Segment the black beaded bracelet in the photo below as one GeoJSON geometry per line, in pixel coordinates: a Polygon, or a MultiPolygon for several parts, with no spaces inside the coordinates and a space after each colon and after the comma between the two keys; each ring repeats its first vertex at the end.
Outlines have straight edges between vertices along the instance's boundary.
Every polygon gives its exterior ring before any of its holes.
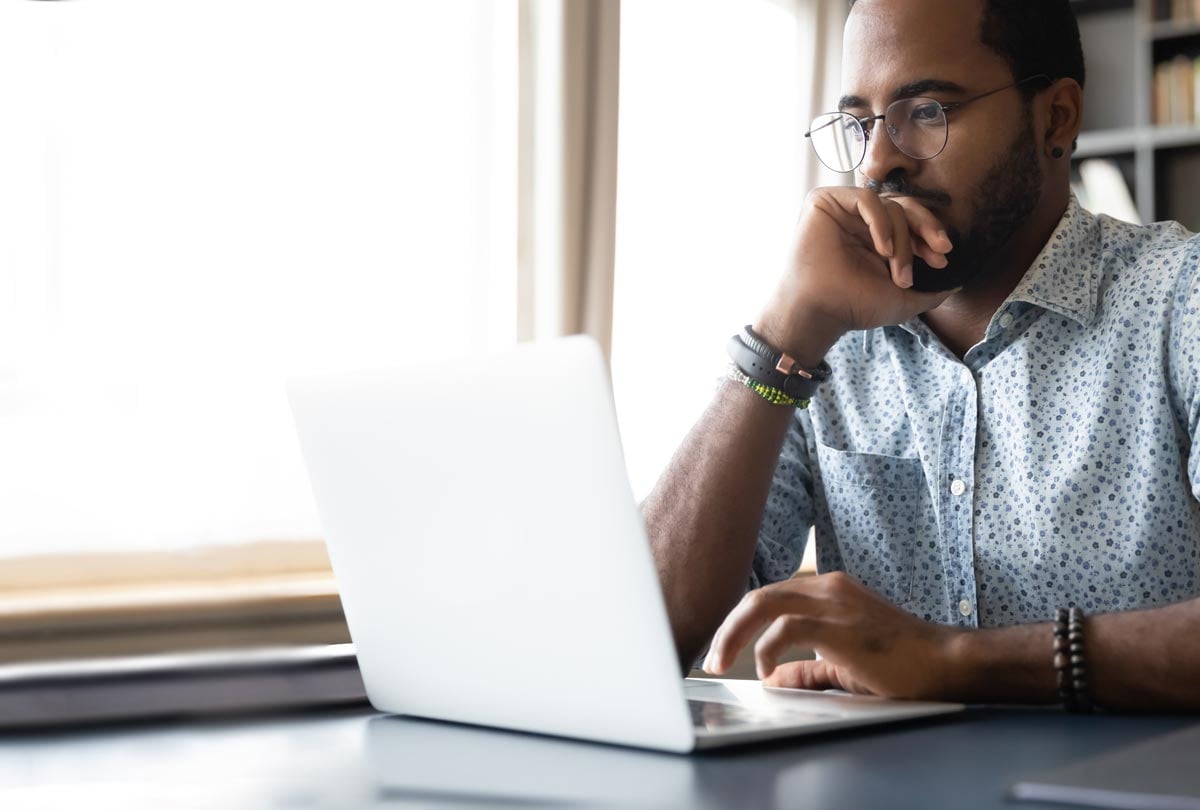
{"type": "Polygon", "coordinates": [[[1089,713],[1096,710],[1090,696],[1083,628],[1083,611],[1077,605],[1070,608],[1058,608],[1054,630],[1054,662],[1059,697],[1067,711],[1074,713],[1089,713]]]}

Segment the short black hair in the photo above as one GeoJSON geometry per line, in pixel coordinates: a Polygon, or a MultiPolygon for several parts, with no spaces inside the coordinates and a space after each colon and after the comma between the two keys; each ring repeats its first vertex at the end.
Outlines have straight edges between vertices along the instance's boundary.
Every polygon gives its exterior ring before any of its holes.
{"type": "MultiPolygon", "coordinates": [[[[1072,77],[1083,87],[1086,79],[1085,63],[1078,23],[1069,0],[983,0],[984,7],[981,26],[981,41],[1008,62],[1016,82],[1042,73],[1054,80],[1072,77]]],[[[1021,88],[1027,99],[1044,87],[1039,83],[1028,83],[1021,88]]],[[[857,0],[849,0],[852,7],[857,0]]]]}

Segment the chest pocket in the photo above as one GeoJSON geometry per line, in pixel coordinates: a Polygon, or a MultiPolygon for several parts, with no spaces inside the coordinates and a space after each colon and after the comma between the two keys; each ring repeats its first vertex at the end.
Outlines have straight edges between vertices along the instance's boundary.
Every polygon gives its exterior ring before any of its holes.
{"type": "Polygon", "coordinates": [[[818,445],[818,458],[828,522],[826,526],[846,572],[899,607],[911,601],[917,545],[927,536],[933,519],[931,501],[920,459],[851,452],[818,445]]]}

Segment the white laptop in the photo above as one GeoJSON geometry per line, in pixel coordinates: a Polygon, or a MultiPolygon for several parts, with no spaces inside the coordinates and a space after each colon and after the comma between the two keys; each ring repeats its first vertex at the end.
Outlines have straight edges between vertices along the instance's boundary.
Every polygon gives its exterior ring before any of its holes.
{"type": "Polygon", "coordinates": [[[954,712],[961,704],[896,701],[838,693],[764,688],[756,681],[683,679],[680,672],[646,532],[627,479],[606,367],[597,344],[587,337],[572,337],[521,347],[503,355],[465,360],[446,358],[425,366],[294,379],[287,388],[367,695],[376,708],[388,712],[678,752],[954,712]]]}

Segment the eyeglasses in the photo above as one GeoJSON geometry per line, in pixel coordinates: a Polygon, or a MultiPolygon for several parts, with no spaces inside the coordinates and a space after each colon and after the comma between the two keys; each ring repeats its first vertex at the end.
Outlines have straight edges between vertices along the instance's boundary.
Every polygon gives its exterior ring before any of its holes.
{"type": "Polygon", "coordinates": [[[1037,74],[1010,85],[992,90],[963,101],[944,104],[932,98],[918,97],[897,100],[888,106],[884,114],[859,118],[844,112],[823,114],[814,119],[805,137],[810,139],[819,160],[834,172],[853,172],[863,163],[875,120],[883,120],[888,136],[900,151],[913,159],[926,160],[939,156],[948,143],[948,123],[945,113],[960,109],[975,101],[1035,80],[1052,81],[1046,74],[1037,74]]]}

